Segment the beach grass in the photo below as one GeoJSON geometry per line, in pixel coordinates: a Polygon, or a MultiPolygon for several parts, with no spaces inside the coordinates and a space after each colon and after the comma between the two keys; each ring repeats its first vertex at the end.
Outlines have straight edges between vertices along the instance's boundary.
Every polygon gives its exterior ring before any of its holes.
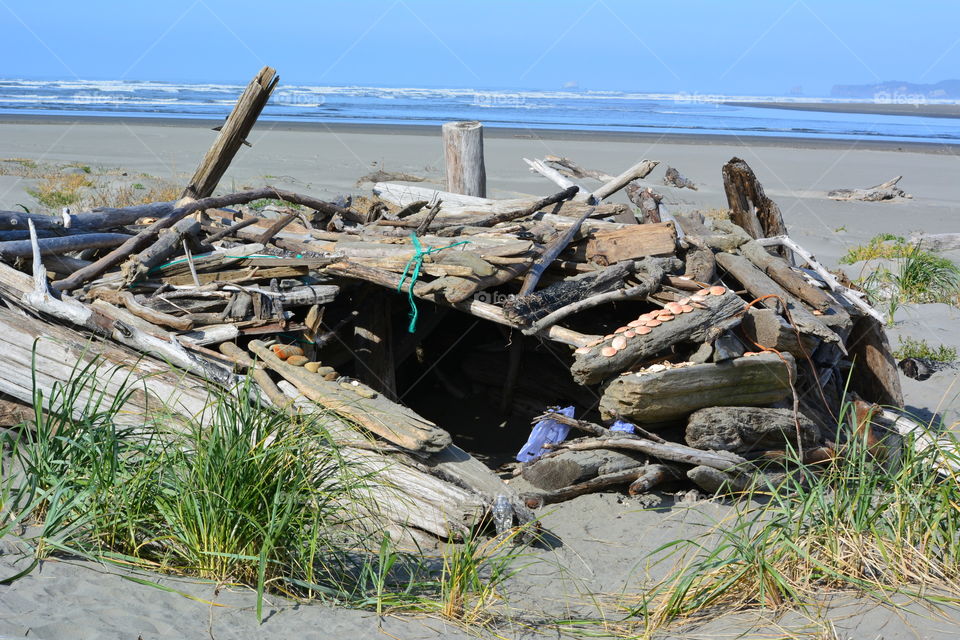
{"type": "Polygon", "coordinates": [[[926,432],[904,436],[902,446],[895,446],[892,439],[882,450],[855,431],[848,431],[846,442],[834,460],[821,470],[793,461],[783,482],[760,485],[738,499],[731,515],[697,538],[673,541],[653,552],[674,565],[668,576],[651,587],[628,613],[642,620],[644,628],[655,630],[674,622],[734,611],[755,610],[778,611],[815,606],[831,594],[852,593],[895,608],[898,597],[929,604],[960,603],[960,480],[953,470],[960,463],[955,438],[941,433],[930,447],[916,447],[918,439],[932,437],[926,432]]]}
{"type": "Polygon", "coordinates": [[[33,423],[4,438],[7,455],[0,479],[0,536],[13,536],[27,551],[29,566],[8,581],[27,575],[42,559],[60,553],[131,568],[249,587],[256,591],[258,619],[267,593],[305,601],[315,599],[386,613],[417,613],[441,616],[465,625],[487,624],[502,598],[502,584],[513,574],[521,529],[493,539],[471,534],[462,542],[445,544],[441,553],[433,555],[400,551],[383,529],[375,501],[369,490],[371,476],[344,457],[324,426],[325,413],[292,417],[254,402],[248,381],[230,392],[212,391],[205,413],[178,425],[172,414],[135,427],[120,426],[117,421],[132,394],[143,392],[117,367],[111,375],[96,377],[97,361],[76,367],[68,383],[56,384],[49,395],[35,391],[33,423]]]}
{"type": "Polygon", "coordinates": [[[936,346],[931,345],[926,340],[900,336],[897,348],[893,352],[894,357],[898,359],[915,358],[929,360],[936,362],[950,363],[957,360],[957,348],[941,344],[936,346]]]}

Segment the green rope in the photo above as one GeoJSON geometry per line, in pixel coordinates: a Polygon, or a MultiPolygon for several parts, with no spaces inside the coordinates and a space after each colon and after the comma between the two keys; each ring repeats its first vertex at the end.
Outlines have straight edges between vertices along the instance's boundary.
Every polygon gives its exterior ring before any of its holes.
{"type": "Polygon", "coordinates": [[[418,315],[418,310],[415,302],[414,289],[420,273],[424,256],[457,246],[467,244],[471,241],[462,241],[454,243],[444,247],[423,249],[421,244],[415,233],[411,233],[410,236],[415,252],[405,267],[400,280],[397,286],[397,291],[402,293],[402,288],[409,272],[410,274],[410,280],[408,290],[409,303],[411,308],[410,315],[410,323],[408,329],[409,334],[415,332],[418,315]]]}

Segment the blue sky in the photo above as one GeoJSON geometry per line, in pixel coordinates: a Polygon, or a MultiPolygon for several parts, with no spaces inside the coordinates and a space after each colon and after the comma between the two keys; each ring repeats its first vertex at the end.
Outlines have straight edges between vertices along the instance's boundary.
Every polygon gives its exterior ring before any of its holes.
{"type": "Polygon", "coordinates": [[[810,96],[828,95],[832,84],[860,84],[892,79],[925,82],[960,76],[960,4],[956,0],[923,2],[796,0],[689,1],[645,0],[491,0],[366,0],[307,2],[274,1],[178,0],[117,2],[41,0],[1,0],[0,77],[51,79],[117,79],[244,83],[265,63],[277,68],[284,84],[347,84],[391,86],[558,89],[574,83],[583,89],[783,95],[797,89],[810,96]]]}

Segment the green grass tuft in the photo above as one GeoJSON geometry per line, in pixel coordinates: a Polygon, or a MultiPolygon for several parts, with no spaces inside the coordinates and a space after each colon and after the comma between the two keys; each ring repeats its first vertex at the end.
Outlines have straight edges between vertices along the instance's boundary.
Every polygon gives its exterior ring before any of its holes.
{"type": "Polygon", "coordinates": [[[917,358],[947,363],[957,361],[957,349],[946,345],[932,346],[924,340],[919,340],[909,337],[900,337],[898,348],[892,353],[898,360],[906,358],[917,358]]]}

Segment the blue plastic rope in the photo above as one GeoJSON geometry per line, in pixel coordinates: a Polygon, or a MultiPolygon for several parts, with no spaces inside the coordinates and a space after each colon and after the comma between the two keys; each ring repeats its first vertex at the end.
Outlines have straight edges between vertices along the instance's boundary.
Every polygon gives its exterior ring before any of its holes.
{"type": "Polygon", "coordinates": [[[414,254],[406,265],[397,287],[397,292],[402,292],[402,288],[409,272],[410,278],[408,293],[409,303],[411,308],[410,315],[411,320],[408,329],[409,334],[415,332],[418,315],[418,310],[415,302],[414,289],[420,273],[424,256],[457,246],[468,244],[470,241],[460,241],[444,247],[423,249],[418,238],[415,233],[411,233],[410,237],[415,250],[414,254]]]}

